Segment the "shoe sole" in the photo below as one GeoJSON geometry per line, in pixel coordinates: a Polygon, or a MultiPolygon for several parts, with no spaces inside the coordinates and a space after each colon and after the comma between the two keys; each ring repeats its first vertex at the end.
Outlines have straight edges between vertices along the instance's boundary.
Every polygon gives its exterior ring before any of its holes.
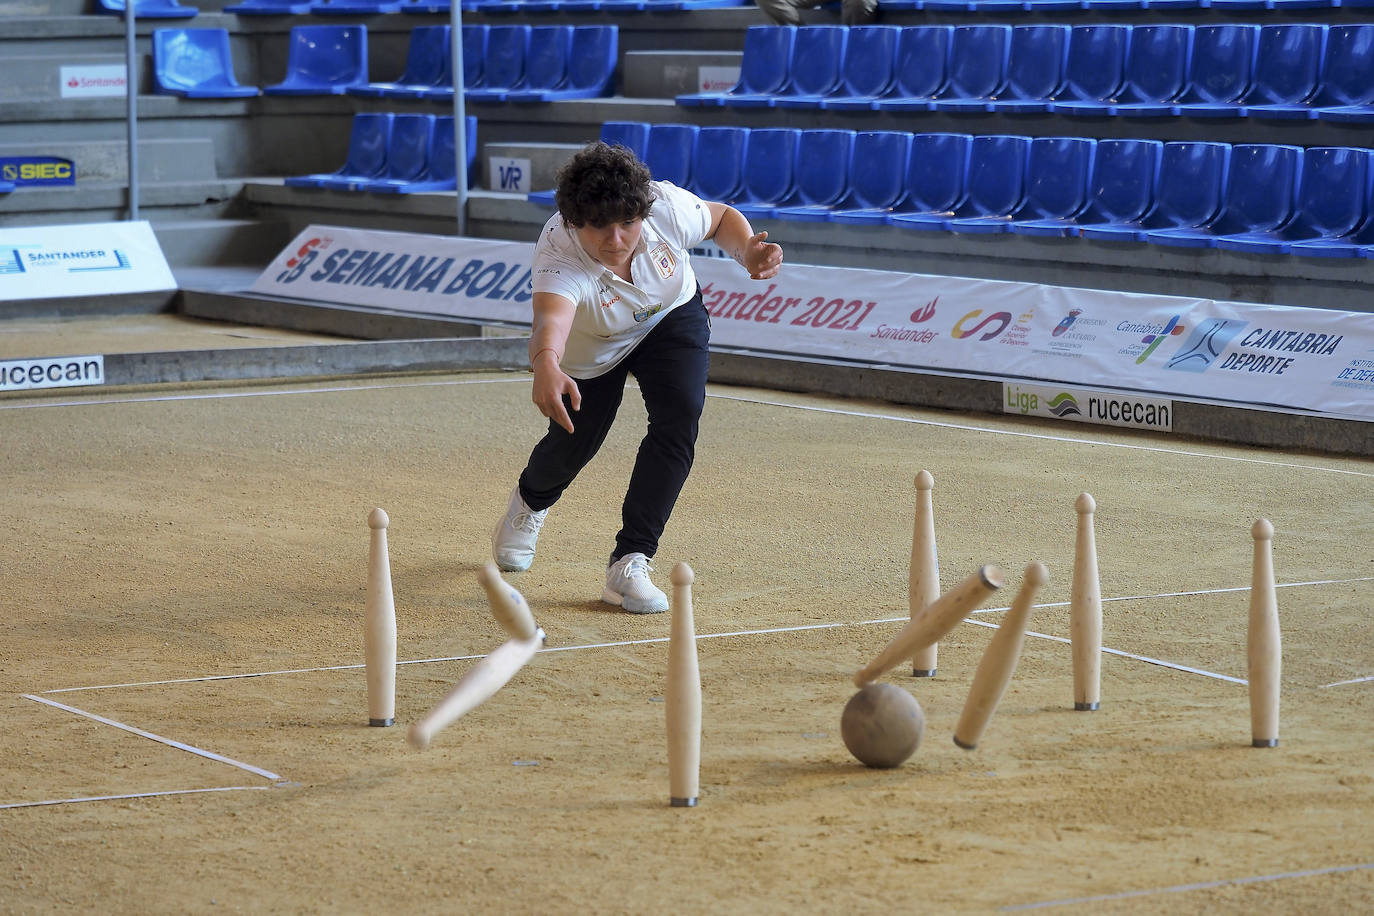
{"type": "Polygon", "coordinates": [[[608,588],[604,588],[602,596],[602,602],[621,607],[626,612],[636,614],[648,614],[663,613],[668,610],[665,600],[664,606],[646,605],[639,602],[630,601],[629,603],[618,593],[608,588]]]}

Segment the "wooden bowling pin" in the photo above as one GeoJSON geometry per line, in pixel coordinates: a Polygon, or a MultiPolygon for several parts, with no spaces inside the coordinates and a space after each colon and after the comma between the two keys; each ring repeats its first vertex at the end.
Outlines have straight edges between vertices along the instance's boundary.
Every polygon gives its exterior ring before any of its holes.
{"type": "Polygon", "coordinates": [[[369,515],[370,539],[364,634],[365,662],[370,726],[386,727],[394,724],[397,636],[387,540],[388,514],[380,508],[374,508],[369,515]]]}
{"type": "Polygon", "coordinates": [[[504,581],[495,563],[487,563],[478,571],[478,578],[486,593],[491,611],[498,623],[510,637],[520,640],[530,640],[538,628],[526,601],[520,593],[504,581]]]}
{"type": "Polygon", "coordinates": [[[1253,559],[1247,643],[1249,688],[1253,747],[1274,747],[1278,745],[1281,665],[1281,645],[1271,547],[1274,530],[1270,521],[1261,518],[1252,525],[1253,559]]]}
{"type": "Polygon", "coordinates": [[[679,562],[673,568],[671,574],[673,593],[665,701],[670,790],[670,806],[675,807],[694,807],[698,802],[701,729],[701,687],[694,625],[691,586],[694,580],[693,570],[685,563],[679,562]]]}
{"type": "Polygon", "coordinates": [[[1048,580],[1048,569],[1041,563],[1035,562],[1026,567],[1021,587],[981,658],[953,738],[956,745],[967,750],[975,748],[996,709],[1019,660],[1035,593],[1048,580]]]}
{"type": "Polygon", "coordinates": [[[1095,502],[1091,494],[1083,493],[1075,500],[1078,519],[1070,603],[1070,632],[1073,668],[1074,708],[1081,711],[1097,710],[1100,705],[1100,679],[1102,632],[1102,610],[1093,521],[1095,502]]]}
{"type": "MultiPolygon", "coordinates": [[[[928,470],[921,470],[915,478],[915,487],[917,492],[911,554],[909,568],[909,616],[913,621],[928,606],[936,601],[940,595],[938,565],[933,516],[932,490],[934,485],[933,477],[928,470]]],[[[937,668],[938,656],[938,643],[934,643],[912,655],[913,677],[935,677],[937,668]]]]}
{"type": "Polygon", "coordinates": [[[543,630],[536,630],[535,636],[527,640],[510,639],[477,662],[425,716],[410,727],[407,736],[408,742],[418,750],[428,746],[434,735],[493,696],[529,661],[544,643],[543,630]]]}
{"type": "Polygon", "coordinates": [[[939,640],[967,616],[968,612],[984,601],[993,592],[1004,585],[1005,579],[1002,570],[997,566],[985,565],[932,603],[915,619],[909,622],[869,665],[859,671],[854,678],[855,685],[861,687],[875,680],[907,657],[939,640]]]}

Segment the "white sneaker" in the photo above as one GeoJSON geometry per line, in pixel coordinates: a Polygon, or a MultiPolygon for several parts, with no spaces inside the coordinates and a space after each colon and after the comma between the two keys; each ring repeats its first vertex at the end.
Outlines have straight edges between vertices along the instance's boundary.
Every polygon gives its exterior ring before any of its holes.
{"type": "Polygon", "coordinates": [[[652,569],[646,556],[638,552],[627,554],[607,568],[606,584],[602,594],[602,601],[622,607],[627,612],[641,614],[666,612],[669,606],[667,596],[650,581],[648,574],[652,569]]]}
{"type": "Polygon", "coordinates": [[[549,510],[534,511],[523,501],[517,484],[511,495],[506,513],[497,525],[493,534],[493,557],[499,569],[505,572],[517,572],[527,570],[534,559],[536,542],[549,510]]]}

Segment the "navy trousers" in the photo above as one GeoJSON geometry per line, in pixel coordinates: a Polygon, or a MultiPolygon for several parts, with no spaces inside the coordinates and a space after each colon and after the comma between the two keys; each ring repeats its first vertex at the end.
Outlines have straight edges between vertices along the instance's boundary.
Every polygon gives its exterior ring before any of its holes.
{"type": "Polygon", "coordinates": [[[540,511],[554,504],[602,445],[613,424],[629,374],[635,375],[648,413],[648,427],[639,449],[622,507],[622,522],[611,561],[636,551],[651,558],[692,466],[709,365],[709,318],[699,291],[692,299],[668,313],[619,365],[599,377],[577,381],[581,396],[581,409],[569,412],[575,431],[571,434],[550,420],[548,431],[533,450],[519,481],[521,496],[533,511],[540,511]]]}

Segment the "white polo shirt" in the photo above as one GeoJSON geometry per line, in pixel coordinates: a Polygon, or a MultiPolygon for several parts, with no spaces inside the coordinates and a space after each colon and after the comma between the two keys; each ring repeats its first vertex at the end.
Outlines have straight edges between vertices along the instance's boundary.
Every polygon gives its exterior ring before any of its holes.
{"type": "Polygon", "coordinates": [[[705,202],[694,194],[663,180],[651,182],[655,201],[648,216],[643,221],[641,239],[631,259],[632,282],[624,281],[589,255],[558,213],[547,221],[535,246],[532,268],[532,290],[560,295],[575,303],[576,311],[560,367],[574,378],[593,378],[603,374],[627,357],[637,343],[671,310],[693,298],[698,285],[686,250],[703,242],[710,228],[710,212],[705,202]]]}

